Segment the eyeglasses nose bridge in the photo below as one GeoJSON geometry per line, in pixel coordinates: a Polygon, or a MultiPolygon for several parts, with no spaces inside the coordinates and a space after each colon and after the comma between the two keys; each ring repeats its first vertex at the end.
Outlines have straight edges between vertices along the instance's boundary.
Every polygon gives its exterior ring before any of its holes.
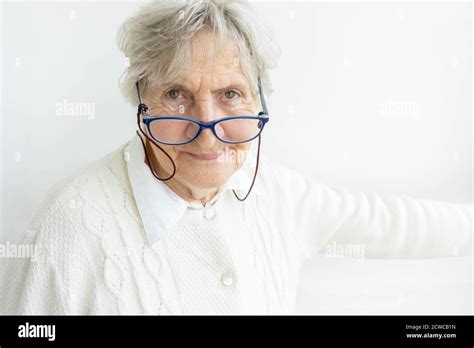
{"type": "Polygon", "coordinates": [[[215,130],[215,126],[218,122],[217,123],[214,119],[213,121],[205,122],[199,121],[197,122],[199,126],[199,130],[195,137],[196,139],[205,128],[210,129],[215,136],[217,136],[215,130]]]}
{"type": "Polygon", "coordinates": [[[207,128],[212,129],[214,127],[215,121],[211,121],[207,122],[199,122],[200,128],[202,129],[207,128]]]}
{"type": "Polygon", "coordinates": [[[207,122],[198,121],[196,122],[199,126],[199,129],[195,136],[194,136],[192,140],[194,140],[198,138],[201,134],[201,132],[205,129],[210,129],[213,135],[219,140],[221,140],[220,139],[216,133],[215,128],[214,128],[217,123],[215,121],[211,121],[207,122]]]}

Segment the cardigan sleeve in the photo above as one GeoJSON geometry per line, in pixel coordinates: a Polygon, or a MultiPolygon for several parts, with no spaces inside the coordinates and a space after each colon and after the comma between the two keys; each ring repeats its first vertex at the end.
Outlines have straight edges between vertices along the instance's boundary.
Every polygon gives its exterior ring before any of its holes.
{"type": "Polygon", "coordinates": [[[293,231],[305,258],[317,253],[338,253],[336,249],[343,250],[360,250],[365,258],[424,258],[472,255],[472,225],[473,205],[466,203],[455,203],[415,198],[408,195],[395,195],[372,192],[361,192],[349,191],[343,188],[331,186],[319,180],[312,180],[291,169],[280,166],[277,177],[281,199],[285,200],[290,220],[294,223],[293,231]]]}

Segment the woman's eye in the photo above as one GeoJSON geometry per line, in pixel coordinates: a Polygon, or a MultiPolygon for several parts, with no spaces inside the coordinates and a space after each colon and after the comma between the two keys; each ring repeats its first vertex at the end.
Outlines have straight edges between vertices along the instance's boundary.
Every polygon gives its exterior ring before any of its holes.
{"type": "Polygon", "coordinates": [[[229,90],[225,92],[225,94],[226,98],[230,99],[234,99],[234,96],[238,96],[238,95],[235,91],[231,90],[229,90]]]}
{"type": "Polygon", "coordinates": [[[178,98],[180,94],[179,90],[178,90],[175,89],[171,90],[167,92],[167,96],[168,96],[173,99],[177,99],[178,98]]]}

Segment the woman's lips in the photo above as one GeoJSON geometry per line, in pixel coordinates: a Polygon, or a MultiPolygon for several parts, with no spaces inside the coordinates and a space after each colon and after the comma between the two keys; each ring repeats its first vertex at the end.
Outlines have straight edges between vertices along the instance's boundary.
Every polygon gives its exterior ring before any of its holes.
{"type": "Polygon", "coordinates": [[[187,152],[186,153],[194,158],[201,160],[213,160],[217,159],[220,155],[221,154],[220,152],[207,154],[195,154],[187,152]]]}

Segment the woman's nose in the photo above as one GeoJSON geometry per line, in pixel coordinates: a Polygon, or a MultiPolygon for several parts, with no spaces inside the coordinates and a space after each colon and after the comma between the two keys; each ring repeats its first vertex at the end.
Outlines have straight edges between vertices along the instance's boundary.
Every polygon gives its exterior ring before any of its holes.
{"type": "Polygon", "coordinates": [[[216,111],[217,109],[215,104],[211,98],[201,98],[203,99],[196,100],[193,112],[193,117],[198,120],[204,122],[208,122],[214,120],[216,115],[216,111]]]}
{"type": "MultiPolygon", "coordinates": [[[[193,117],[198,120],[202,122],[209,122],[215,120],[217,116],[216,107],[212,99],[202,99],[197,101],[196,100],[194,113],[193,117]]],[[[213,133],[211,129],[206,128],[202,130],[201,134],[194,140],[199,144],[201,148],[213,148],[218,140],[213,133]]]]}
{"type": "Polygon", "coordinates": [[[200,134],[195,140],[201,148],[206,149],[210,149],[215,147],[215,144],[218,140],[213,133],[211,129],[206,128],[202,130],[200,134]]]}

